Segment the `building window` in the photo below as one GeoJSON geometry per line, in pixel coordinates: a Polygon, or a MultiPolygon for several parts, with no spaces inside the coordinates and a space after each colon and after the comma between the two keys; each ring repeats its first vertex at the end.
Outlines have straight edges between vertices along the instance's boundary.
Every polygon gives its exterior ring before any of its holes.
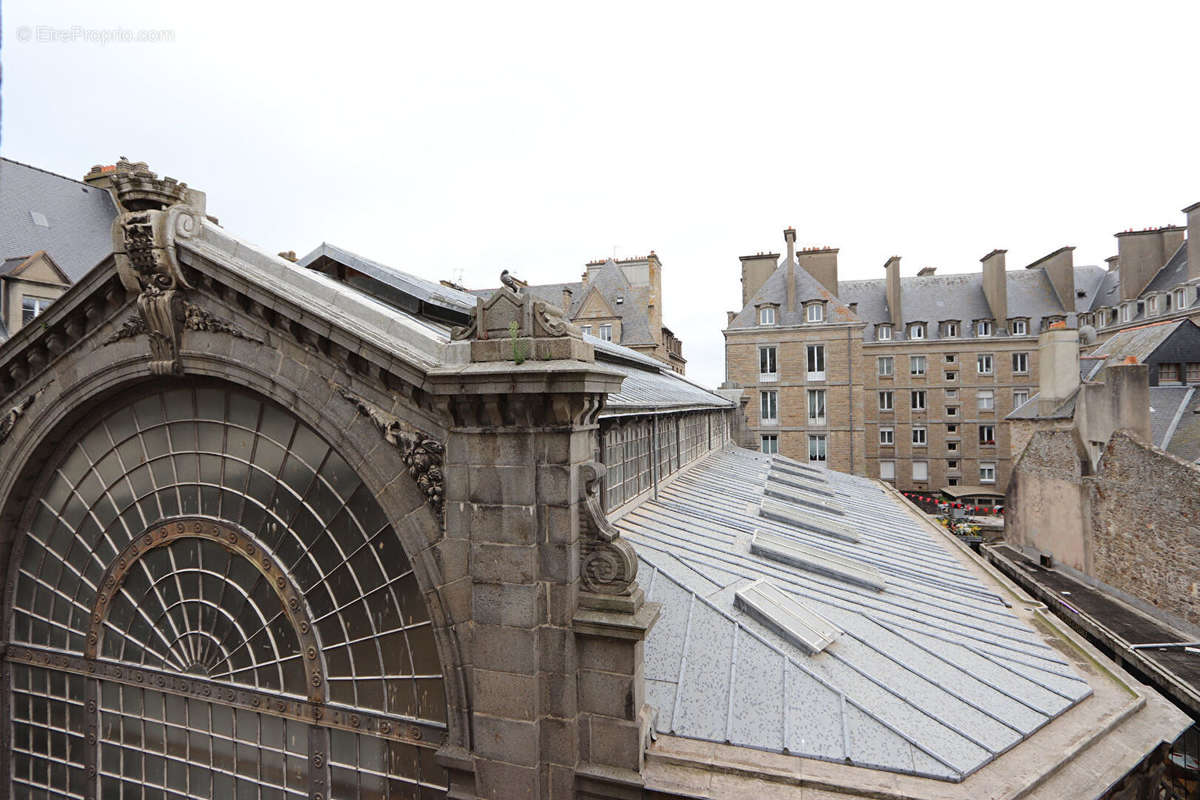
{"type": "Polygon", "coordinates": [[[894,367],[894,359],[890,356],[877,357],[877,374],[882,377],[889,377],[893,375],[894,367]]]}
{"type": "Polygon", "coordinates": [[[1029,400],[1029,391],[1024,389],[1013,390],[1013,406],[1015,410],[1029,400]]]}
{"type": "Polygon", "coordinates": [[[944,336],[948,338],[954,338],[959,336],[959,327],[957,322],[950,322],[945,324],[944,329],[944,336]]]}
{"type": "Polygon", "coordinates": [[[912,481],[923,482],[928,480],[928,463],[925,461],[914,461],[912,464],[912,481]]]}
{"type": "Polygon", "coordinates": [[[759,382],[776,382],[778,378],[777,351],[776,346],[763,346],[759,348],[760,365],[759,382]]]}
{"type": "Polygon", "coordinates": [[[995,468],[995,463],[985,462],[980,464],[979,472],[981,484],[994,484],[996,479],[995,468]]]}
{"type": "Polygon", "coordinates": [[[958,406],[946,406],[946,415],[949,417],[954,417],[958,416],[958,406]]]}
{"type": "Polygon", "coordinates": [[[880,480],[895,480],[895,462],[892,460],[882,460],[879,462],[880,470],[880,480]]]}
{"type": "Polygon", "coordinates": [[[911,410],[925,410],[926,406],[926,392],[923,390],[915,390],[911,392],[911,410]]]}
{"type": "Polygon", "coordinates": [[[914,426],[911,431],[912,435],[912,444],[915,446],[926,446],[927,442],[927,434],[925,426],[914,426]]]}
{"type": "Polygon", "coordinates": [[[945,380],[948,382],[952,382],[957,380],[957,371],[944,371],[945,380]]]}
{"type": "Polygon", "coordinates": [[[944,361],[949,364],[956,363],[956,354],[952,353],[947,353],[944,357],[944,361]]]}
{"type": "Polygon", "coordinates": [[[1020,352],[1016,353],[1012,353],[1012,373],[1027,374],[1029,370],[1028,363],[1028,358],[1029,354],[1025,352],[1020,352]]]}
{"type": "Polygon", "coordinates": [[[945,389],[945,395],[946,399],[950,400],[958,398],[958,389],[945,389]]]}
{"type": "Polygon", "coordinates": [[[979,443],[982,445],[995,445],[995,425],[980,425],[978,429],[979,437],[979,443]]]}
{"type": "Polygon", "coordinates": [[[824,316],[824,304],[820,302],[808,304],[806,308],[806,318],[808,322],[813,323],[823,322],[824,316]]]}
{"type": "Polygon", "coordinates": [[[761,449],[763,453],[770,454],[774,454],[778,453],[778,434],[767,434],[761,436],[761,449]]]}
{"type": "Polygon", "coordinates": [[[1177,310],[1181,310],[1186,309],[1189,305],[1187,298],[1187,290],[1182,288],[1181,288],[1174,291],[1175,299],[1175,305],[1177,310]]]}
{"type": "Polygon", "coordinates": [[[826,394],[825,390],[808,390],[807,394],[808,398],[808,422],[811,424],[824,424],[826,413],[826,394]]]}
{"type": "Polygon", "coordinates": [[[581,328],[581,332],[586,335],[592,335],[592,325],[582,325],[581,328]]]}
{"type": "Polygon", "coordinates": [[[1161,363],[1158,367],[1158,375],[1160,383],[1168,382],[1173,383],[1180,382],[1179,364],[1175,363],[1161,363]]]}
{"type": "Polygon", "coordinates": [[[1017,336],[1023,336],[1028,334],[1028,321],[1023,319],[1012,320],[1012,335],[1017,336]]]}
{"type": "Polygon", "coordinates": [[[808,436],[809,458],[809,462],[825,462],[827,459],[827,437],[823,434],[811,434],[808,436]]]}
{"type": "Polygon", "coordinates": [[[22,325],[26,325],[33,321],[36,317],[43,313],[52,301],[52,299],[28,296],[24,296],[22,300],[22,325]]]}
{"type": "Polygon", "coordinates": [[[949,434],[953,434],[957,433],[957,428],[958,428],[957,424],[949,424],[947,427],[947,431],[949,434]]]}
{"type": "Polygon", "coordinates": [[[881,427],[879,430],[879,444],[882,446],[894,446],[894,429],[889,427],[881,427]]]}
{"type": "Polygon", "coordinates": [[[925,339],[925,328],[924,324],[919,323],[915,323],[910,326],[910,339],[917,340],[925,339]]]}
{"type": "Polygon", "coordinates": [[[958,464],[957,460],[948,460],[947,464],[947,468],[951,470],[955,470],[958,468],[958,464]]]}
{"type": "Polygon", "coordinates": [[[955,440],[951,440],[946,442],[946,447],[947,451],[952,452],[957,452],[959,442],[955,440]]]}
{"type": "Polygon", "coordinates": [[[778,420],[778,391],[760,391],[760,419],[763,424],[777,424],[778,420]]]}
{"type": "Polygon", "coordinates": [[[601,324],[598,330],[600,339],[607,342],[612,341],[612,324],[601,324]]]}
{"type": "Polygon", "coordinates": [[[1200,383],[1200,362],[1190,362],[1186,364],[1186,382],[1190,384],[1196,383],[1200,383]]]}
{"type": "Polygon", "coordinates": [[[773,307],[764,307],[759,309],[759,325],[772,325],[776,324],[776,309],[773,307]]]}
{"type": "Polygon", "coordinates": [[[876,339],[879,341],[888,341],[892,339],[892,327],[889,325],[878,325],[876,328],[876,339]]]}
{"type": "Polygon", "coordinates": [[[924,376],[926,372],[926,357],[922,355],[918,356],[909,356],[910,366],[910,374],[913,376],[924,376]]]}
{"type": "Polygon", "coordinates": [[[976,327],[977,335],[981,337],[988,337],[992,335],[993,329],[992,320],[978,320],[976,327]]]}
{"type": "Polygon", "coordinates": [[[990,354],[977,354],[977,373],[981,375],[988,375],[993,374],[993,356],[990,354]]]}
{"type": "Polygon", "coordinates": [[[978,390],[977,395],[977,406],[980,411],[990,411],[994,409],[994,390],[978,390]]]}
{"type": "Polygon", "coordinates": [[[881,391],[878,393],[879,399],[879,411],[893,411],[893,393],[890,391],[881,391]]]}
{"type": "Polygon", "coordinates": [[[1129,322],[1133,320],[1134,316],[1134,305],[1131,303],[1126,303],[1121,306],[1121,322],[1129,322]]]}
{"type": "Polygon", "coordinates": [[[824,380],[825,376],[825,358],[824,345],[808,345],[806,349],[807,367],[807,378],[810,380],[824,380]]]}

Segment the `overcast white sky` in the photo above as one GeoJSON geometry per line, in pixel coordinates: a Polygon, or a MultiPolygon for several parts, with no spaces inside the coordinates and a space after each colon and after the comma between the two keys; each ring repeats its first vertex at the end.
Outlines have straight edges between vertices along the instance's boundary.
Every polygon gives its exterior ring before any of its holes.
{"type": "Polygon", "coordinates": [[[794,224],[800,244],[839,246],[841,278],[880,277],[887,256],[901,254],[904,275],[931,264],[943,272],[975,271],[987,251],[1007,247],[1009,268],[1019,268],[1063,244],[1077,245],[1076,264],[1099,263],[1114,252],[1117,230],[1183,222],[1179,209],[1200,199],[1200,3],[677,3],[317,3],[105,3],[8,0],[3,4],[2,154],[73,177],[123,154],[208,192],[209,210],[232,232],[271,250],[307,251],[324,240],[429,278],[458,278],[473,288],[493,286],[505,266],[532,283],[578,279],[587,259],[657,252],[663,261],[665,322],[683,339],[690,375],[713,386],[722,380],[724,312],[740,305],[739,255],[782,246],[781,228],[794,224]],[[113,28],[169,30],[173,40],[148,44],[87,41],[113,28]],[[38,41],[61,28],[66,41],[38,41]]]}

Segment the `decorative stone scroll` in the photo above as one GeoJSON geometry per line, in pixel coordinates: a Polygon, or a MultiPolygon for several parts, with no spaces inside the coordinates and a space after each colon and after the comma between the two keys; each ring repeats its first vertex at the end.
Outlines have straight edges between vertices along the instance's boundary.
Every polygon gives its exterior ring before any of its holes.
{"type": "Polygon", "coordinates": [[[424,493],[437,518],[441,522],[444,502],[443,456],[445,447],[438,441],[340,384],[330,382],[331,387],[344,399],[354,405],[360,414],[370,420],[380,432],[387,443],[399,449],[409,475],[424,493]]]}
{"type": "MultiPolygon", "coordinates": [[[[263,344],[262,340],[248,334],[233,324],[215,315],[192,303],[185,300],[182,304],[183,318],[182,329],[186,330],[226,334],[235,338],[263,344]]],[[[122,340],[149,333],[144,317],[140,313],[126,319],[120,327],[102,342],[100,346],[107,346],[122,340]]]]}
{"type": "Polygon", "coordinates": [[[632,547],[609,522],[600,502],[600,485],[606,473],[606,466],[597,462],[587,462],[579,466],[582,491],[581,518],[581,579],[585,590],[599,594],[629,596],[636,590],[637,558],[632,547]]]}
{"type": "Polygon", "coordinates": [[[177,240],[191,238],[200,232],[205,212],[205,195],[172,178],[158,178],[144,162],[130,162],[122,158],[115,167],[111,177],[113,193],[122,212],[113,223],[113,250],[119,276],[127,290],[139,292],[137,304],[142,327],[149,340],[152,372],[157,375],[180,374],[179,341],[185,315],[182,290],[191,288],[176,257],[175,246],[177,240]]]}

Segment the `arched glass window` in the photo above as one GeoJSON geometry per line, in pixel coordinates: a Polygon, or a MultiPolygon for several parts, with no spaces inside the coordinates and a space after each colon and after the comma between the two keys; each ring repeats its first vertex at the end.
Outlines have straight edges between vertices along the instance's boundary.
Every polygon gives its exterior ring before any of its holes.
{"type": "Polygon", "coordinates": [[[242,389],[198,384],[128,396],[92,417],[63,441],[57,461],[30,502],[13,557],[6,662],[14,743],[8,763],[13,797],[40,792],[67,797],[289,797],[293,796],[444,797],[444,773],[431,759],[445,732],[446,700],[430,619],[407,556],[380,506],[348,464],[321,436],[284,409],[242,389]]]}

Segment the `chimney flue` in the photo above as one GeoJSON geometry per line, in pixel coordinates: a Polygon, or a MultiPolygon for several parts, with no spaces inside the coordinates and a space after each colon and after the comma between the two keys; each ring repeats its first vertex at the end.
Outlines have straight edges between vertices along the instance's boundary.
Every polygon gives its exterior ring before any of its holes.
{"type": "Polygon", "coordinates": [[[886,277],[886,293],[893,329],[897,335],[903,330],[903,317],[901,305],[900,274],[900,256],[893,256],[885,263],[886,277]]]}
{"type": "Polygon", "coordinates": [[[785,275],[787,283],[787,312],[796,312],[795,257],[795,229],[789,226],[784,232],[787,254],[785,268],[785,275]]]}
{"type": "Polygon", "coordinates": [[[1187,216],[1187,246],[1188,280],[1194,280],[1200,277],[1200,203],[1196,203],[1182,210],[1187,216]]]}
{"type": "Polygon", "coordinates": [[[795,248],[796,234],[794,228],[789,227],[784,230],[784,235],[786,246],[786,255],[788,262],[794,261],[795,255],[795,248]]]}
{"type": "Polygon", "coordinates": [[[983,285],[984,293],[997,329],[1007,329],[1007,292],[1006,269],[1006,251],[1002,249],[996,249],[981,259],[983,267],[983,285]]]}

